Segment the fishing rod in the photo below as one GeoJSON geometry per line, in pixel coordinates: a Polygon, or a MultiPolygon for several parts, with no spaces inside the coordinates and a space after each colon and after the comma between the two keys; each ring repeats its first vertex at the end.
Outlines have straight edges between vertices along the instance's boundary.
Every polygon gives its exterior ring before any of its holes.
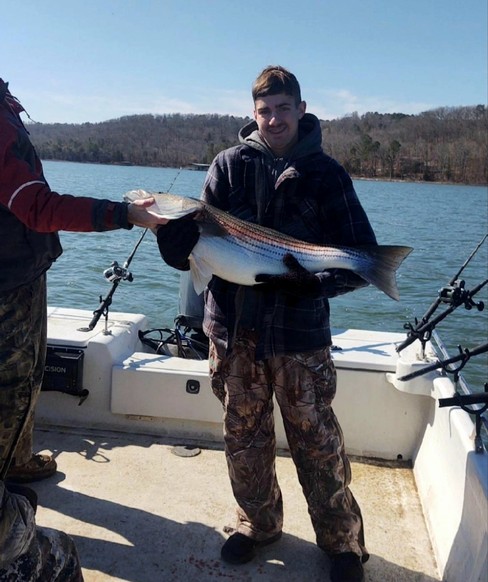
{"type": "MultiPolygon", "coordinates": [[[[148,228],[145,228],[134,248],[122,267],[118,263],[117,261],[113,261],[110,267],[104,270],[103,274],[108,281],[112,283],[111,289],[105,298],[99,297],[100,304],[99,308],[94,311],[92,319],[87,327],[79,328],[79,331],[87,332],[93,330],[103,314],[105,317],[105,325],[104,334],[108,336],[108,314],[109,308],[112,302],[112,298],[120,282],[124,281],[133,282],[133,275],[128,268],[139,246],[147,233],[148,228]]],[[[168,192],[171,190],[180,174],[181,174],[182,168],[179,169],[169,187],[168,192]]]]}
{"type": "Polygon", "coordinates": [[[439,296],[434,302],[424,315],[421,322],[426,322],[431,316],[443,300],[442,293],[444,290],[448,290],[455,285],[459,277],[466,267],[470,262],[484,242],[488,236],[487,233],[478,244],[460,268],[456,274],[452,277],[447,286],[439,291],[439,296]]]}
{"type": "Polygon", "coordinates": [[[454,374],[456,379],[462,369],[471,358],[488,351],[488,342],[471,349],[471,350],[467,348],[463,350],[460,346],[458,346],[459,354],[445,360],[438,360],[422,368],[398,378],[399,381],[406,381],[410,380],[434,370],[440,368],[449,373],[454,374]],[[448,368],[448,366],[457,362],[461,362],[457,368],[448,368]]]}
{"type": "Polygon", "coordinates": [[[481,312],[484,308],[484,304],[482,301],[476,302],[472,298],[488,283],[488,279],[486,279],[470,291],[465,288],[465,281],[458,278],[473,258],[487,238],[487,233],[481,240],[454,276],[452,277],[447,285],[439,290],[438,296],[420,320],[415,319],[415,327],[409,322],[404,325],[404,329],[408,329],[407,338],[395,348],[398,353],[418,339],[422,342],[422,349],[425,349],[425,345],[430,339],[433,331],[436,325],[461,305],[464,305],[466,310],[470,310],[474,307],[481,312]],[[431,320],[430,319],[434,313],[442,303],[449,305],[449,307],[435,318],[431,320]]]}
{"type": "Polygon", "coordinates": [[[112,298],[121,281],[133,282],[133,275],[128,269],[139,246],[147,233],[148,228],[145,228],[138,241],[127,259],[121,267],[117,261],[113,261],[110,267],[104,270],[103,274],[108,281],[112,283],[112,287],[104,299],[100,294],[99,300],[101,305],[93,312],[93,317],[87,327],[79,328],[79,331],[87,332],[93,330],[101,317],[105,315],[105,327],[104,334],[108,336],[108,316],[109,308],[112,302],[112,298]]]}

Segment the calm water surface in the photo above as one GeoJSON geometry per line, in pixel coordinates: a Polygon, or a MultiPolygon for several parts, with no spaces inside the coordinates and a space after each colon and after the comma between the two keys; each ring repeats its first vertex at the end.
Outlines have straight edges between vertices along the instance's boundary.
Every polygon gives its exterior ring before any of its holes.
{"type": "MultiPolygon", "coordinates": [[[[332,323],[334,328],[357,328],[402,332],[404,323],[422,317],[436,297],[439,289],[449,282],[488,230],[487,188],[462,186],[356,180],[355,187],[373,226],[380,244],[399,244],[411,246],[415,249],[398,270],[398,282],[401,298],[399,302],[392,301],[376,288],[370,287],[331,301],[332,323]]],[[[108,233],[60,233],[64,252],[48,273],[48,300],[50,305],[94,310],[98,307],[100,295],[105,296],[112,286],[103,278],[103,271],[115,260],[121,265],[126,261],[142,234],[142,229],[135,228],[131,231],[116,231],[108,233]]],[[[163,168],[122,167],[45,161],[44,166],[46,177],[53,189],[60,192],[120,200],[126,191],[137,188],[158,191],[169,190],[178,194],[199,197],[205,176],[204,172],[163,168]]],[[[130,266],[134,281],[120,284],[113,298],[112,310],[147,314],[151,327],[171,327],[178,310],[179,273],[162,263],[153,234],[148,231],[130,266]]],[[[457,309],[436,328],[454,356],[458,347],[471,348],[488,341],[488,290],[486,286],[476,297],[487,305],[484,311],[457,309]]],[[[462,274],[469,290],[487,278],[488,246],[486,242],[462,274]]],[[[487,379],[488,361],[485,356],[478,356],[467,363],[464,375],[474,390],[482,390],[487,379]]]]}

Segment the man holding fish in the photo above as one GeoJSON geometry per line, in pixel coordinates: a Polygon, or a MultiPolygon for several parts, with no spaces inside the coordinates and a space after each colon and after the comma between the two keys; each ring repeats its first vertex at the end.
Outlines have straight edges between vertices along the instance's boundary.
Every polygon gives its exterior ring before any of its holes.
{"type": "MultiPolygon", "coordinates": [[[[362,269],[332,260],[328,269],[312,272],[306,266],[307,254],[300,255],[299,240],[308,244],[307,251],[314,252],[318,245],[352,249],[368,244],[374,255],[376,237],[345,169],[322,151],[320,120],[307,112],[296,77],[280,65],[265,68],[253,84],[254,120],[239,131],[240,144],[218,154],[209,169],[201,200],[229,215],[245,221],[256,230],[247,234],[256,254],[278,255],[277,269],[255,273],[253,284],[238,284],[238,275],[228,277],[215,266],[205,292],[204,330],[210,341],[209,365],[212,389],[224,407],[224,440],[230,478],[237,505],[236,529],[222,547],[221,558],[236,565],[253,559],[258,548],[280,540],[283,523],[282,497],[275,471],[276,444],[274,435],[273,394],[279,404],[291,452],[308,506],[318,545],[330,557],[332,582],[356,582],[364,579],[363,564],[369,557],[365,546],[361,511],[350,490],[351,470],[345,451],[342,432],[331,406],[336,390],[336,374],[330,352],[331,340],[328,299],[372,283],[356,273],[362,269]],[[261,248],[259,238],[270,233],[269,228],[282,234],[282,238],[261,248]]],[[[183,271],[191,267],[193,276],[200,276],[194,264],[215,260],[198,249],[212,237],[217,237],[223,224],[227,230],[219,235],[225,238],[242,228],[240,223],[212,214],[209,225],[202,218],[206,211],[196,205],[193,217],[180,218],[158,228],[157,235],[161,255],[168,264],[183,271]]],[[[245,247],[239,247],[242,259],[227,266],[228,270],[245,271],[251,258],[245,247]]],[[[402,247],[394,261],[393,272],[410,250],[402,247]]],[[[396,299],[396,288],[387,292],[396,299]]]]}

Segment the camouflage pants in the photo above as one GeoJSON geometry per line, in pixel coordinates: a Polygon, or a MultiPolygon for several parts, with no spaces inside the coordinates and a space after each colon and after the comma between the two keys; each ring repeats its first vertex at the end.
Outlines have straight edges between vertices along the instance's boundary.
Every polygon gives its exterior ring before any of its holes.
{"type": "Polygon", "coordinates": [[[77,551],[73,541],[67,534],[47,528],[37,527],[35,535],[28,550],[5,569],[0,569],[0,581],[5,582],[84,582],[77,551]]]}
{"type": "Polygon", "coordinates": [[[361,511],[349,488],[351,477],[350,465],[345,453],[342,431],[331,407],[336,389],[336,372],[328,349],[312,352],[276,357],[261,361],[254,361],[256,339],[251,331],[239,334],[231,353],[226,355],[222,348],[211,342],[209,358],[212,390],[224,406],[224,437],[226,456],[232,488],[237,504],[237,531],[260,541],[270,537],[282,530],[283,522],[283,502],[275,470],[276,443],[274,430],[273,393],[279,405],[290,450],[306,500],[319,547],[330,554],[351,551],[366,558],[361,511]]]}
{"type": "Polygon", "coordinates": [[[46,279],[42,276],[31,284],[25,285],[9,293],[0,294],[0,471],[5,472],[15,454],[15,464],[20,465],[28,461],[32,454],[32,437],[35,405],[40,391],[45,362],[47,328],[46,279]]]}

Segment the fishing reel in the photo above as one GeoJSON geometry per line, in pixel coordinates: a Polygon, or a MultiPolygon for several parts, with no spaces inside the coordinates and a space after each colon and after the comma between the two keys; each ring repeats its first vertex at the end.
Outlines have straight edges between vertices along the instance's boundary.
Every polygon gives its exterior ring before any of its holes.
{"type": "Polygon", "coordinates": [[[470,310],[475,307],[481,312],[484,308],[484,303],[481,301],[475,302],[472,297],[473,293],[465,289],[465,281],[457,279],[452,285],[445,286],[439,290],[439,302],[450,305],[450,306],[457,307],[464,304],[465,309],[470,310]]]}
{"type": "Polygon", "coordinates": [[[436,325],[444,319],[458,307],[464,304],[465,310],[470,310],[475,306],[479,312],[484,311],[484,304],[482,301],[476,302],[472,299],[484,286],[488,284],[488,279],[486,279],[470,290],[465,290],[465,281],[458,278],[462,272],[488,237],[487,233],[454,276],[450,279],[449,283],[438,291],[438,296],[421,319],[420,321],[415,317],[415,326],[409,322],[404,325],[404,329],[408,330],[407,338],[396,347],[396,351],[400,352],[408,346],[418,339],[422,345],[423,352],[426,344],[430,339],[433,331],[436,325]],[[442,313],[431,319],[432,316],[441,304],[448,305],[442,313]]]}
{"type": "Polygon", "coordinates": [[[125,267],[120,266],[117,261],[113,261],[111,265],[108,269],[104,270],[103,274],[107,281],[112,283],[118,281],[126,280],[132,283],[133,279],[133,274],[125,267]]]}

